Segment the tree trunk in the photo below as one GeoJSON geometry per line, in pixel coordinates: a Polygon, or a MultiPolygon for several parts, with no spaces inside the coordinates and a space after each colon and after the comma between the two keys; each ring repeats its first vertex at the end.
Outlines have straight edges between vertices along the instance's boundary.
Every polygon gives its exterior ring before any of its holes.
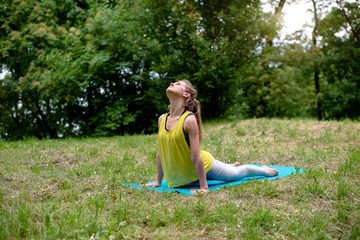
{"type": "MultiPolygon", "coordinates": [[[[275,9],[274,18],[275,16],[276,22],[277,22],[284,6],[286,1],[287,0],[280,0],[278,5],[275,9]]],[[[267,45],[272,46],[273,46],[273,42],[274,36],[268,36],[266,42],[267,40],[267,45]]]]}
{"type": "MultiPolygon", "coordinates": [[[[321,100],[319,95],[320,91],[319,75],[319,71],[318,64],[319,63],[315,62],[314,67],[314,79],[316,91],[317,107],[317,114],[318,120],[321,120],[322,119],[321,100]]],[[[312,34],[312,39],[313,47],[316,48],[317,48],[317,42],[316,38],[317,36],[318,26],[319,20],[317,10],[316,0],[312,0],[314,11],[314,19],[315,23],[314,28],[312,34]]]]}

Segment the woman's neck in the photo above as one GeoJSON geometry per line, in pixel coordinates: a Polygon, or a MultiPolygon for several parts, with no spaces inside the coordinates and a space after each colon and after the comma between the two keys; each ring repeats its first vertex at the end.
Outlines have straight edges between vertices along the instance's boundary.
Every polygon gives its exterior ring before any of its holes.
{"type": "Polygon", "coordinates": [[[173,118],[179,117],[183,114],[184,110],[185,110],[184,105],[183,99],[174,99],[170,100],[170,117],[173,118]]]}

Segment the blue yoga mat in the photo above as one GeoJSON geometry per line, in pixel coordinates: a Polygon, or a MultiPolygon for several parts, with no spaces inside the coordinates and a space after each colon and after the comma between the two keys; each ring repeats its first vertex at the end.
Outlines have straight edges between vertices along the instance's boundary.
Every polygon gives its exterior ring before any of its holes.
{"type": "MultiPolygon", "coordinates": [[[[226,186],[234,186],[257,179],[258,180],[266,180],[264,179],[272,180],[285,177],[286,176],[304,172],[304,170],[300,168],[291,167],[275,166],[270,166],[268,167],[276,169],[279,171],[279,175],[275,177],[248,177],[238,181],[229,181],[211,180],[207,180],[208,186],[209,191],[215,191],[226,186]]],[[[140,186],[134,183],[124,183],[124,185],[140,189],[145,188],[151,190],[156,190],[162,192],[177,192],[186,195],[192,195],[195,193],[190,193],[190,189],[199,189],[200,187],[198,182],[194,182],[180,187],[173,188],[169,188],[167,185],[166,180],[163,180],[161,186],[157,187],[150,187],[140,186]]],[[[251,164],[257,166],[262,166],[264,165],[251,164]]],[[[153,181],[148,183],[155,182],[153,181]]]]}

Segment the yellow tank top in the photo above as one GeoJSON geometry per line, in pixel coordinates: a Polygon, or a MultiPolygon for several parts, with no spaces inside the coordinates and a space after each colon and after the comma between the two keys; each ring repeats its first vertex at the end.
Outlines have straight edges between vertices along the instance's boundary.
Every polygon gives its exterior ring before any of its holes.
{"type": "MultiPolygon", "coordinates": [[[[158,136],[159,150],[161,159],[161,163],[164,175],[165,178],[169,187],[176,187],[198,180],[198,177],[193,163],[191,159],[191,152],[189,147],[185,139],[183,129],[184,122],[186,117],[192,112],[186,110],[179,119],[175,126],[170,130],[166,130],[166,120],[169,113],[164,116],[160,124],[158,136]]],[[[200,151],[204,165],[205,171],[206,173],[211,169],[213,161],[211,154],[205,151],[200,151]]]]}

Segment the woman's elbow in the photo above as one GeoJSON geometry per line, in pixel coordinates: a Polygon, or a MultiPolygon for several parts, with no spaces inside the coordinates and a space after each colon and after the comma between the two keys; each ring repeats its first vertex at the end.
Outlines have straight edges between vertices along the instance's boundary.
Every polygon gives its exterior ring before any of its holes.
{"type": "Polygon", "coordinates": [[[196,166],[196,164],[203,164],[203,161],[200,155],[198,156],[193,156],[192,159],[193,164],[196,166]]]}

